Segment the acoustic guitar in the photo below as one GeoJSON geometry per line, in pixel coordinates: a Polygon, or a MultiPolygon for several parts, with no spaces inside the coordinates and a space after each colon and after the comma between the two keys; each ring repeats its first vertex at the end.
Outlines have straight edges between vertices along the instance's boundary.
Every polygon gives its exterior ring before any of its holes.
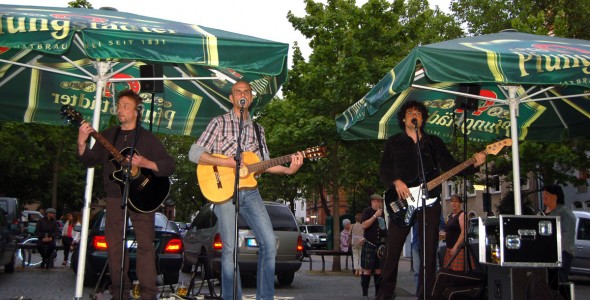
{"type": "MultiPolygon", "coordinates": [[[[129,192],[128,202],[135,211],[147,213],[154,211],[161,205],[168,195],[170,190],[170,181],[168,177],[163,177],[155,176],[152,170],[135,166],[131,166],[130,171],[129,181],[131,185],[129,192]]],[[[110,153],[112,157],[110,161],[115,166],[115,170],[110,176],[112,181],[118,184],[123,194],[125,186],[125,176],[128,171],[127,157],[132,152],[130,147],[124,149],[119,152],[115,147],[98,132],[95,131],[90,134],[98,142],[110,153]]],[[[72,107],[68,105],[64,105],[61,109],[61,115],[71,123],[79,126],[85,122],[83,116],[72,107]]],[[[139,153],[134,149],[134,155],[139,153]]]]}
{"type": "MultiPolygon", "coordinates": [[[[217,203],[222,203],[231,199],[234,193],[235,173],[235,168],[211,165],[199,164],[196,170],[198,182],[202,193],[210,202],[217,203]]],[[[255,153],[251,152],[243,152],[242,160],[244,164],[239,170],[239,189],[253,188],[257,186],[256,175],[271,167],[287,163],[291,161],[291,154],[264,161],[261,161],[255,153]]],[[[304,158],[315,160],[326,156],[326,146],[317,146],[308,148],[302,151],[304,158]]],[[[228,157],[220,154],[212,154],[217,157],[226,158],[228,157]]]]}
{"type": "MultiPolygon", "coordinates": [[[[423,207],[421,196],[424,188],[424,182],[413,187],[409,187],[410,193],[408,197],[401,199],[398,198],[395,187],[390,187],[385,194],[385,205],[392,221],[397,225],[401,227],[408,227],[413,224],[415,212],[423,207]]],[[[427,183],[426,188],[430,191],[466,168],[474,164],[475,160],[471,158],[432,180],[427,183]]],[[[493,144],[488,145],[484,151],[487,154],[498,154],[503,147],[512,145],[512,140],[508,138],[493,144]]],[[[428,207],[433,205],[439,198],[431,198],[425,199],[425,206],[428,207]]]]}

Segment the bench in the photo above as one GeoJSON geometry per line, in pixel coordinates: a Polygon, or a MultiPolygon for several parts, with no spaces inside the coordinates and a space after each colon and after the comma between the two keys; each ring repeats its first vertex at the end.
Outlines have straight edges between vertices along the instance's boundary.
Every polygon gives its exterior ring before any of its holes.
{"type": "Polygon", "coordinates": [[[348,258],[350,257],[352,264],[352,254],[349,250],[349,252],[343,252],[339,250],[308,250],[307,252],[309,259],[309,270],[312,270],[312,260],[311,255],[316,255],[321,256],[322,262],[322,272],[325,272],[325,256],[346,256],[345,265],[345,269],[348,270],[348,258]]]}
{"type": "MultiPolygon", "coordinates": [[[[33,252],[32,251],[37,249],[37,245],[32,243],[17,243],[17,251],[21,251],[21,249],[24,249],[29,251],[26,253],[18,254],[23,256],[22,259],[22,266],[23,268],[29,264],[31,263],[31,257],[33,252]]],[[[55,251],[63,250],[64,248],[63,244],[59,243],[55,246],[55,251]]]]}

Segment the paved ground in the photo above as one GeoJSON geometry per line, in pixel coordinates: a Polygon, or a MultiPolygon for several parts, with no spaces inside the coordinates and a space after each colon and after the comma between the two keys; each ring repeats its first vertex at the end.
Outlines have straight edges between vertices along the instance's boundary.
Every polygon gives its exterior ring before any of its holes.
{"type": "MultiPolygon", "coordinates": [[[[277,285],[275,299],[282,300],[305,300],[338,299],[348,300],[359,299],[374,299],[374,289],[372,285],[369,291],[370,297],[362,297],[360,278],[352,275],[352,271],[332,272],[321,272],[321,261],[320,257],[314,257],[313,270],[309,271],[309,264],[307,260],[296,274],[293,284],[288,287],[281,287],[277,285]]],[[[0,300],[17,299],[35,299],[50,300],[75,299],[75,276],[69,268],[62,267],[60,257],[58,257],[57,267],[51,270],[44,270],[36,268],[22,268],[18,266],[14,274],[5,274],[0,266],[0,300]]],[[[400,262],[400,270],[397,294],[400,300],[416,299],[411,293],[415,290],[413,273],[410,269],[409,259],[403,258],[400,262]]],[[[590,299],[590,277],[573,276],[572,280],[575,284],[576,299],[590,299]]],[[[244,281],[244,299],[255,299],[255,283],[244,281]]],[[[84,288],[81,299],[92,299],[93,288],[84,288]]],[[[326,260],[326,269],[331,270],[332,258],[326,260]]],[[[181,274],[180,280],[190,280],[190,274],[181,274]]],[[[202,294],[209,293],[206,286],[201,290],[202,294]]],[[[164,287],[164,293],[170,293],[170,288],[164,287]]],[[[215,291],[219,293],[219,286],[215,285],[215,291]]],[[[343,258],[341,265],[345,266],[343,258]]],[[[194,292],[198,291],[199,284],[194,292]]],[[[200,294],[199,299],[204,298],[200,294]]]]}

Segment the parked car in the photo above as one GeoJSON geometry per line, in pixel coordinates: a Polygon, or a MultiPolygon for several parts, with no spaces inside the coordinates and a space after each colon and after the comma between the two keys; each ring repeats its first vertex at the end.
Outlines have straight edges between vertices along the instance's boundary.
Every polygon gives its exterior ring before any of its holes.
{"type": "MultiPolygon", "coordinates": [[[[221,250],[223,246],[218,228],[218,221],[213,209],[213,204],[208,202],[199,212],[191,224],[183,240],[185,246],[183,266],[182,271],[187,273],[191,271],[193,265],[197,264],[200,255],[206,260],[207,266],[211,268],[215,278],[220,278],[221,266],[221,250]]],[[[277,241],[277,253],[275,265],[275,273],[280,285],[290,285],[293,281],[295,272],[299,270],[302,264],[300,260],[303,248],[302,239],[295,219],[288,206],[274,202],[265,202],[265,208],[269,214],[277,241]]],[[[238,220],[239,234],[239,255],[238,260],[241,276],[253,276],[257,273],[258,249],[253,231],[247,225],[241,215],[238,220]]]]}
{"type": "Polygon", "coordinates": [[[26,228],[26,230],[29,234],[33,234],[35,233],[36,225],[37,221],[43,218],[44,216],[39,211],[29,210],[23,210],[20,214],[20,221],[22,225],[23,229],[26,228]]]}
{"type": "MultiPolygon", "coordinates": [[[[156,261],[157,269],[163,276],[164,284],[175,284],[178,282],[179,272],[181,267],[184,247],[179,233],[172,223],[162,214],[156,211],[155,218],[155,235],[154,246],[156,250],[156,261]]],[[[90,221],[85,269],[84,284],[87,286],[95,286],[100,277],[100,273],[107,262],[107,245],[104,233],[106,211],[102,210],[95,215],[90,221]]],[[[127,232],[130,266],[129,273],[132,280],[136,278],[135,269],[136,264],[135,241],[135,236],[132,223],[129,221],[127,232]]],[[[71,267],[77,273],[79,249],[77,248],[72,252],[71,267]]]]}
{"type": "Polygon", "coordinates": [[[325,227],[322,225],[300,225],[299,227],[303,240],[308,243],[314,248],[327,248],[327,235],[325,227]]]}
{"type": "Polygon", "coordinates": [[[182,237],[183,235],[183,238],[185,234],[188,229],[190,224],[183,222],[175,222],[175,223],[177,226],[182,237]]]}
{"type": "Polygon", "coordinates": [[[590,212],[586,211],[574,211],[574,215],[576,216],[576,224],[575,247],[575,256],[572,262],[571,270],[571,274],[581,275],[585,275],[590,276],[590,212]]]}
{"type": "Polygon", "coordinates": [[[0,197],[0,209],[4,210],[7,221],[8,222],[12,224],[18,224],[19,222],[19,205],[18,200],[17,198],[7,197],[0,197]]]}
{"type": "Polygon", "coordinates": [[[8,217],[8,212],[4,208],[0,207],[0,266],[4,266],[5,273],[13,273],[15,265],[15,253],[17,249],[16,246],[16,237],[18,233],[17,228],[17,224],[12,223],[8,217]]]}

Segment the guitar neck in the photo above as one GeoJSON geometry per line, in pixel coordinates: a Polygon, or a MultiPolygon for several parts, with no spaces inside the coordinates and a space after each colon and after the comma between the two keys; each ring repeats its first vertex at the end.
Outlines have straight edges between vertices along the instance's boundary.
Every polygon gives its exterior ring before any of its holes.
{"type": "Polygon", "coordinates": [[[294,154],[288,154],[290,155],[286,155],[275,158],[269,160],[263,161],[253,164],[247,166],[249,173],[258,173],[269,168],[279,165],[287,163],[291,161],[291,156],[294,154]]]}
{"type": "Polygon", "coordinates": [[[430,191],[436,187],[457,174],[468,167],[474,164],[475,161],[472,157],[464,162],[458,165],[452,169],[439,176],[432,180],[428,182],[427,187],[428,191],[430,191]]]}
{"type": "Polygon", "coordinates": [[[124,161],[125,157],[107,140],[100,134],[95,131],[90,134],[90,135],[98,141],[115,159],[116,161],[120,163],[124,161]]]}

